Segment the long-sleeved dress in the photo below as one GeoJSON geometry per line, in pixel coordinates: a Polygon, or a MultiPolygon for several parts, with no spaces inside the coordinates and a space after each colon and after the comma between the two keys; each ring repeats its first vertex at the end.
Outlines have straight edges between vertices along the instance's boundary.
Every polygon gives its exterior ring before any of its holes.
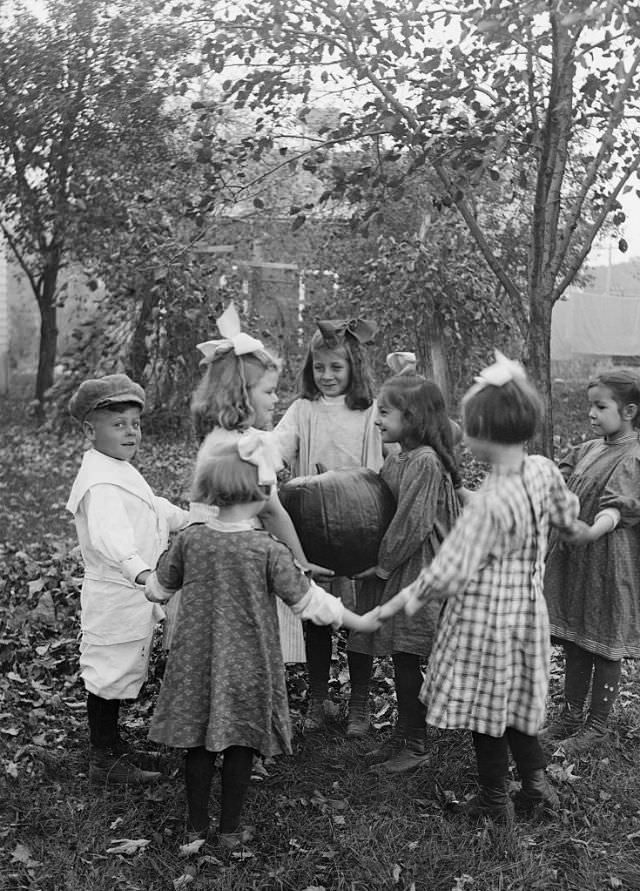
{"type": "MultiPolygon", "coordinates": [[[[363,582],[358,602],[362,612],[386,602],[417,578],[423,567],[431,562],[445,537],[452,528],[460,512],[460,503],[451,478],[434,449],[427,445],[387,456],[380,474],[396,499],[397,509],[380,545],[377,564],[387,579],[368,579],[363,582]]],[[[407,618],[402,611],[397,613],[372,635],[351,632],[348,645],[350,650],[380,656],[400,652],[429,656],[437,624],[439,604],[431,603],[417,617],[407,618]]]]}
{"type": "Polygon", "coordinates": [[[211,517],[207,524],[193,524],[179,534],[168,551],[163,554],[147,586],[155,594],[164,597],[181,588],[173,638],[163,682],[149,732],[150,739],[169,745],[188,748],[202,746],[215,753],[234,745],[247,746],[267,756],[291,751],[291,730],[275,600],[281,599],[305,619],[340,625],[344,610],[341,602],[308,580],[286,546],[262,530],[255,529],[252,520],[228,525],[211,517]]]}
{"type": "MultiPolygon", "coordinates": [[[[333,397],[322,397],[315,400],[299,398],[292,403],[273,431],[281,456],[290,466],[294,476],[316,475],[322,467],[327,470],[338,470],[362,466],[378,472],[383,464],[382,443],[378,429],[375,425],[376,409],[375,403],[365,410],[352,410],[347,407],[344,395],[333,397]]],[[[294,652],[293,643],[301,634],[298,623],[280,606],[279,611],[285,661],[302,661],[292,658],[294,652]]],[[[329,590],[351,608],[355,608],[355,585],[350,579],[334,578],[328,586],[329,590]]]]}
{"type": "Polygon", "coordinates": [[[556,639],[571,641],[586,650],[613,660],[629,657],[640,658],[640,445],[638,434],[634,433],[611,442],[600,439],[588,441],[570,451],[559,465],[570,489],[580,498],[580,518],[590,525],[598,512],[606,508],[616,508],[620,513],[620,523],[614,531],[588,545],[570,546],[552,534],[545,575],[545,595],[549,612],[551,632],[556,639]]]}
{"type": "Polygon", "coordinates": [[[492,471],[466,508],[430,566],[425,568],[408,592],[409,606],[424,603],[429,594],[447,596],[420,695],[427,708],[427,722],[439,728],[466,729],[500,738],[508,726],[530,735],[536,734],[543,721],[548,684],[550,649],[548,615],[541,585],[549,525],[567,528],[574,522],[579,510],[578,498],[569,491],[557,467],[542,455],[525,457],[520,470],[504,472],[492,471]]]}

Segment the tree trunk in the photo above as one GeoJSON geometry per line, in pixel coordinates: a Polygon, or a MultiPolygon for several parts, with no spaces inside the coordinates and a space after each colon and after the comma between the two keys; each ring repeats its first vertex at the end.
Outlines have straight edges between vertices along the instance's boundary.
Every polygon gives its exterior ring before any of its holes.
{"type": "Polygon", "coordinates": [[[40,311],[41,324],[40,331],[39,357],[35,393],[35,398],[38,404],[37,409],[38,420],[42,421],[44,417],[44,400],[46,391],[54,384],[54,369],[56,360],[58,331],[57,324],[56,290],[60,261],[59,253],[55,252],[49,258],[43,274],[41,288],[36,295],[40,311]]]}
{"type": "Polygon", "coordinates": [[[131,342],[127,366],[127,372],[133,380],[143,384],[144,378],[144,373],[149,361],[149,354],[146,340],[153,309],[156,301],[149,282],[141,281],[139,290],[143,293],[139,312],[131,342]]]}
{"type": "Polygon", "coordinates": [[[429,368],[428,370],[433,380],[441,390],[445,400],[445,404],[449,407],[450,387],[450,374],[441,317],[431,303],[432,309],[424,324],[426,351],[429,368]]]}
{"type": "Polygon", "coordinates": [[[544,400],[544,412],[541,425],[537,435],[531,442],[529,448],[531,453],[539,453],[553,458],[553,424],[551,394],[550,349],[552,304],[549,296],[543,293],[531,294],[530,303],[530,320],[527,344],[529,374],[544,400]]]}

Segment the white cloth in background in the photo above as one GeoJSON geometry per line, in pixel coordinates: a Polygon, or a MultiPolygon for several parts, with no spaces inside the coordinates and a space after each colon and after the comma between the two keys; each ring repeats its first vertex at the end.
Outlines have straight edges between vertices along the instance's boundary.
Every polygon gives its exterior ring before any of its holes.
{"type": "Polygon", "coordinates": [[[559,360],[569,360],[572,354],[634,356],[640,354],[640,297],[612,296],[585,292],[575,289],[567,289],[567,299],[558,300],[553,309],[551,333],[551,358],[559,360]]]}

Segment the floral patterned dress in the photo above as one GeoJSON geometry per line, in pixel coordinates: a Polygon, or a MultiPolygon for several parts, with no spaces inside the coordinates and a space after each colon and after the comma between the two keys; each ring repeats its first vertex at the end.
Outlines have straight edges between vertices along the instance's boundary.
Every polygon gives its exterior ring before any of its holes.
{"type": "Polygon", "coordinates": [[[287,547],[262,530],[247,528],[222,531],[203,524],[193,524],[179,534],[168,551],[161,556],[156,570],[158,583],[167,591],[182,589],[167,666],[149,734],[151,739],[171,746],[187,748],[201,746],[216,753],[234,745],[250,747],[266,756],[291,751],[291,730],[276,608],[276,597],[288,604],[298,604],[308,592],[309,583],[287,547]]]}
{"type": "Polygon", "coordinates": [[[580,498],[580,518],[591,525],[598,511],[615,507],[620,513],[620,523],[614,531],[588,545],[572,546],[562,542],[557,535],[552,535],[545,576],[545,595],[549,611],[551,632],[556,639],[570,641],[588,651],[612,660],[628,657],[640,658],[640,443],[635,433],[610,442],[600,439],[590,440],[573,449],[559,464],[569,487],[580,498]]]}

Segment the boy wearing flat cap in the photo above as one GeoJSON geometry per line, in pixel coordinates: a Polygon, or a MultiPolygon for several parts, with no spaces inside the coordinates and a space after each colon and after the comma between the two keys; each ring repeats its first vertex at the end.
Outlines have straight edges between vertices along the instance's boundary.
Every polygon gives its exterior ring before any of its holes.
{"type": "Polygon", "coordinates": [[[146,783],[158,778],[157,772],[140,770],[127,756],[128,746],[120,737],[118,721],[120,700],[136,698],[147,676],[154,625],[165,613],[145,598],[144,581],[168,544],[169,534],[188,523],[188,512],[155,495],[140,473],[131,464],[141,440],[140,416],[145,404],[144,390],[123,373],[84,381],[68,403],[71,415],[82,424],[83,431],[92,446],[85,452],[66,507],[74,517],[85,569],[81,598],[80,672],[88,693],[87,707],[90,737],[90,779],[110,783],[146,783]]]}

